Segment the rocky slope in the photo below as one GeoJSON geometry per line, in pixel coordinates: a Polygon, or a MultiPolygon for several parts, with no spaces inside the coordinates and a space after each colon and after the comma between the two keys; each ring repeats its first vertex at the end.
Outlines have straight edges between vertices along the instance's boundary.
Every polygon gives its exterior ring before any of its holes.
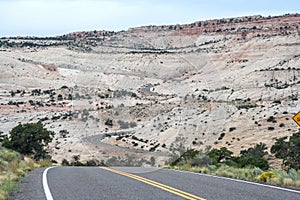
{"type": "Polygon", "coordinates": [[[118,156],[149,160],[152,155],[161,164],[171,152],[183,147],[202,149],[224,146],[238,154],[241,149],[247,148],[259,142],[264,142],[270,147],[274,142],[274,138],[292,134],[300,128],[292,120],[292,116],[300,110],[299,98],[300,70],[300,14],[293,14],[284,16],[270,17],[254,16],[202,21],[183,25],[149,26],[133,28],[122,32],[99,31],[70,33],[62,36],[45,38],[26,37],[10,38],[0,38],[0,83],[1,131],[7,132],[17,124],[40,120],[57,133],[56,137],[51,147],[51,153],[57,161],[79,154],[84,159],[96,158],[100,160],[118,156]],[[102,133],[98,143],[88,142],[84,138],[102,133]]]}

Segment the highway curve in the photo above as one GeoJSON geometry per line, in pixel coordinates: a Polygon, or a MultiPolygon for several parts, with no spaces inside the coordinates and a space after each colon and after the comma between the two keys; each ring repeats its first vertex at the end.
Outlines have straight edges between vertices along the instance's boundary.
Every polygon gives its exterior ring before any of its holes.
{"type": "Polygon", "coordinates": [[[249,200],[300,200],[300,191],[258,184],[206,175],[165,169],[136,167],[134,168],[110,168],[88,167],[55,167],[47,170],[47,174],[43,169],[34,170],[21,182],[20,191],[13,194],[12,199],[19,200],[31,199],[32,200],[87,200],[120,199],[135,199],[139,200],[144,199],[197,199],[226,200],[230,199],[249,200]],[[48,199],[45,195],[45,181],[49,188],[48,199]],[[42,179],[43,173],[47,180],[42,179]]]}

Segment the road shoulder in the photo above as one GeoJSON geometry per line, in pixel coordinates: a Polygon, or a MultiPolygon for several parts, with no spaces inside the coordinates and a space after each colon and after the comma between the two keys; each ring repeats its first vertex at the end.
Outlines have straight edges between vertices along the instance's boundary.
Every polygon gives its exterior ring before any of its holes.
{"type": "Polygon", "coordinates": [[[10,199],[19,200],[37,199],[42,200],[46,200],[46,199],[43,188],[42,181],[42,175],[45,169],[46,168],[37,168],[29,172],[17,182],[17,186],[10,196],[10,199]]]}

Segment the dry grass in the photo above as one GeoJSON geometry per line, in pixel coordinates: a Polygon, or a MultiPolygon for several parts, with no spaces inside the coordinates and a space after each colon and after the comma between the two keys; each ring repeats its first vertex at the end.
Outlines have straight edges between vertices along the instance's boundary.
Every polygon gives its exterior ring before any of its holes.
{"type": "Polygon", "coordinates": [[[4,200],[9,199],[9,194],[17,187],[16,182],[20,177],[25,176],[26,172],[31,170],[35,167],[37,166],[32,159],[28,158],[25,157],[22,161],[19,153],[0,147],[0,196],[0,200],[4,200]]]}
{"type": "Polygon", "coordinates": [[[48,167],[53,165],[53,163],[49,160],[41,160],[37,162],[38,167],[48,167]]]}
{"type": "Polygon", "coordinates": [[[295,186],[300,188],[300,180],[296,180],[295,182],[295,186]]]}
{"type": "Polygon", "coordinates": [[[284,178],[283,181],[283,185],[288,186],[294,186],[294,181],[290,178],[284,178]]]}
{"type": "Polygon", "coordinates": [[[292,169],[288,172],[284,170],[281,169],[275,170],[271,172],[265,172],[258,168],[237,168],[231,167],[224,165],[222,165],[218,168],[215,167],[217,166],[198,167],[192,167],[187,164],[186,164],[182,166],[168,167],[170,168],[180,170],[191,171],[199,173],[209,174],[219,176],[244,180],[258,182],[262,182],[262,177],[266,174],[272,174],[272,176],[269,176],[265,178],[263,182],[276,185],[283,186],[300,187],[300,173],[299,169],[298,171],[292,169]]]}

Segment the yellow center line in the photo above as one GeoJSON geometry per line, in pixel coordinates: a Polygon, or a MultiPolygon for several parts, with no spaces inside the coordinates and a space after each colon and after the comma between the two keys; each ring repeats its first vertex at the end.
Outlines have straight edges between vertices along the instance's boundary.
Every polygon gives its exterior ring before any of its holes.
{"type": "Polygon", "coordinates": [[[139,176],[125,172],[106,167],[99,167],[102,169],[128,177],[139,181],[150,185],[156,187],[174,194],[190,200],[205,200],[205,199],[195,195],[188,193],[172,187],[156,182],[139,176]]]}

